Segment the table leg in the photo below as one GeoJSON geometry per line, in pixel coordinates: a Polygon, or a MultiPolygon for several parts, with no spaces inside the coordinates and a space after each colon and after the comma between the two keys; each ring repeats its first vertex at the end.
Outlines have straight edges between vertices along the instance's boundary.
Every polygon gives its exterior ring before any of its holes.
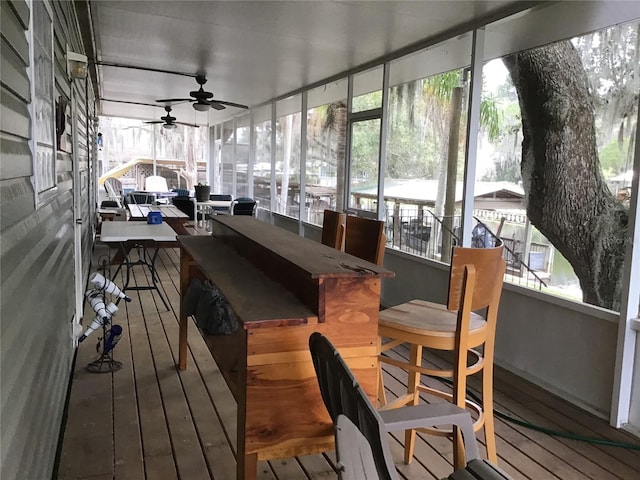
{"type": "Polygon", "coordinates": [[[237,456],[237,480],[257,480],[257,453],[247,454],[241,454],[239,449],[237,456]]]}
{"type": "MultiPolygon", "coordinates": [[[[155,269],[155,262],[157,258],[159,251],[159,247],[156,247],[149,266],[151,271],[153,288],[157,291],[166,309],[170,311],[170,307],[168,305],[157,284],[156,279],[158,277],[157,273],[155,269]]],[[[144,254],[146,255],[146,245],[144,248],[145,252],[144,254]]]]}
{"type": "Polygon", "coordinates": [[[180,370],[186,370],[187,366],[187,350],[188,316],[180,312],[179,335],[179,362],[178,366],[180,370]]]}
{"type": "MultiPolygon", "coordinates": [[[[126,278],[123,287],[120,291],[124,292],[127,290],[156,290],[166,309],[170,310],[169,306],[158,286],[157,279],[159,279],[155,267],[155,263],[160,247],[156,247],[153,254],[149,259],[146,248],[146,244],[142,242],[142,254],[139,250],[140,244],[138,244],[138,259],[135,263],[131,261],[130,256],[131,246],[127,246],[127,242],[120,242],[119,244],[121,253],[124,258],[124,263],[126,266],[126,278]],[[146,265],[150,272],[151,276],[151,285],[129,287],[131,271],[134,265],[146,265]]],[[[122,266],[121,262],[112,278],[115,279],[122,266]]]]}

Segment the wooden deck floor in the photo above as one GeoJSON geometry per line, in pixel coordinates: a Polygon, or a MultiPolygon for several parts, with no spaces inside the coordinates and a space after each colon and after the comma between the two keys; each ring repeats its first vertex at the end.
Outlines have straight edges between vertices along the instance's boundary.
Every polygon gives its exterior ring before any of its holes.
{"type": "MultiPolygon", "coordinates": [[[[202,338],[196,334],[189,335],[189,369],[179,372],[176,367],[178,348],[178,287],[179,251],[174,249],[161,250],[157,265],[164,292],[172,308],[166,312],[157,294],[148,291],[130,292],[132,303],[122,303],[113,323],[122,325],[124,331],[114,355],[124,366],[116,373],[90,374],[84,367],[96,357],[95,346],[100,332],[95,333],[79,346],[70,396],[68,413],[58,472],[59,480],[139,480],[197,480],[201,479],[230,480],[235,479],[236,405],[202,338]]],[[[640,478],[640,451],[588,443],[571,439],[550,436],[497,418],[496,426],[500,466],[516,479],[617,479],[632,480],[640,478]]],[[[613,429],[605,422],[549,394],[516,376],[498,368],[495,381],[496,409],[520,420],[578,435],[640,445],[639,441],[624,432],[613,429]]],[[[452,471],[452,447],[448,439],[420,435],[414,460],[409,466],[402,463],[402,432],[389,440],[402,479],[435,479],[444,477],[452,471]]],[[[259,463],[259,479],[336,479],[334,452],[320,455],[292,458],[259,463]]],[[[385,372],[385,385],[390,397],[403,389],[404,376],[390,367],[385,372]]],[[[136,269],[135,282],[147,283],[142,269],[136,269]]],[[[406,357],[407,350],[397,349],[392,354],[406,357]]]]}

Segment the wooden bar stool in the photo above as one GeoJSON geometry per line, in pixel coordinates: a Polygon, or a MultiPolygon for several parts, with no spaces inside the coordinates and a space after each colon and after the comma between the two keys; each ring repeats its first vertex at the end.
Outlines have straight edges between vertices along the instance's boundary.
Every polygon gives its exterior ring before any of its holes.
{"type": "MultiPolygon", "coordinates": [[[[448,304],[442,305],[421,300],[416,300],[381,311],[379,316],[380,362],[396,366],[408,372],[407,394],[386,405],[383,386],[379,390],[380,401],[384,409],[394,408],[419,404],[420,393],[424,392],[444,398],[459,406],[475,412],[474,432],[484,426],[488,460],[497,464],[493,411],[493,363],[496,322],[506,263],[502,258],[503,246],[493,248],[454,248],[450,272],[448,304]],[[452,371],[422,367],[422,347],[454,352],[454,363],[452,371]],[[482,372],[482,400],[480,404],[466,399],[467,377],[478,372],[482,372]],[[453,393],[445,392],[419,384],[421,374],[453,379],[453,393]],[[391,358],[382,353],[403,343],[410,343],[410,357],[408,362],[391,358]],[[483,309],[487,309],[484,317],[474,312],[483,309]],[[467,364],[470,356],[472,361],[471,365],[467,364]],[[382,343],[383,337],[390,341],[382,343]],[[482,353],[477,349],[483,345],[482,353]]],[[[431,434],[442,435],[455,435],[454,462],[457,469],[464,466],[464,450],[458,434],[450,430],[430,429],[420,429],[431,434]]],[[[405,435],[405,463],[409,463],[413,455],[416,430],[406,430],[405,435]]]]}

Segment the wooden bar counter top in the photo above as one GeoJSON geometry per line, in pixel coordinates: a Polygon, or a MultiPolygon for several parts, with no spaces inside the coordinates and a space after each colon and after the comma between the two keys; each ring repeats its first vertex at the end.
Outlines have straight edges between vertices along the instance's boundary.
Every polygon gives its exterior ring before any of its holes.
{"type": "MultiPolygon", "coordinates": [[[[378,318],[381,278],[394,276],[389,270],[248,216],[215,216],[213,220],[213,236],[178,236],[181,253],[181,296],[185,294],[192,278],[206,279],[219,288],[238,319],[240,327],[233,335],[202,335],[238,404],[237,433],[237,480],[256,479],[256,461],[317,453],[334,449],[332,424],[321,399],[308,346],[308,339],[312,332],[319,331],[328,337],[346,359],[362,386],[373,401],[377,392],[378,318]]],[[[187,356],[187,331],[190,321],[181,308],[180,321],[179,369],[185,369],[187,356]]]]}

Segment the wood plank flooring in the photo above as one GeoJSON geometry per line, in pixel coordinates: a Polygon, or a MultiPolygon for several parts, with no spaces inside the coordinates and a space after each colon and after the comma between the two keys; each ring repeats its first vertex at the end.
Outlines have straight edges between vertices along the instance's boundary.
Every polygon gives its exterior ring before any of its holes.
{"type": "MultiPolygon", "coordinates": [[[[115,359],[122,362],[122,369],[113,373],[89,373],[84,366],[97,357],[95,347],[101,332],[89,336],[78,348],[66,425],[57,478],[61,480],[210,480],[231,480],[235,479],[236,404],[202,338],[195,333],[189,336],[188,369],[179,373],[176,367],[178,350],[179,268],[179,250],[162,249],[157,264],[162,289],[172,309],[166,312],[160,298],[151,291],[131,291],[132,303],[121,302],[113,323],[123,326],[123,335],[114,352],[115,359]]],[[[516,479],[552,480],[556,479],[627,480],[640,479],[640,451],[580,441],[574,438],[558,437],[517,425],[497,417],[496,426],[500,466],[516,479]]],[[[577,408],[506,371],[497,368],[495,382],[496,410],[522,421],[581,436],[640,445],[638,439],[577,408]]],[[[414,460],[409,466],[402,463],[403,432],[391,434],[390,446],[402,479],[437,479],[452,472],[452,446],[447,438],[419,435],[414,460]]],[[[262,480],[336,479],[334,451],[325,454],[260,462],[258,478],[262,480]]],[[[386,393],[391,399],[405,389],[406,375],[390,366],[384,372],[386,393]]],[[[134,281],[145,285],[149,280],[147,272],[137,266],[134,281]]],[[[405,357],[409,354],[407,348],[396,348],[390,355],[405,357]]],[[[443,359],[428,356],[429,363],[442,364],[443,359]]],[[[106,252],[97,248],[96,260],[106,252]]],[[[438,382],[427,378],[424,383],[438,382]]]]}

